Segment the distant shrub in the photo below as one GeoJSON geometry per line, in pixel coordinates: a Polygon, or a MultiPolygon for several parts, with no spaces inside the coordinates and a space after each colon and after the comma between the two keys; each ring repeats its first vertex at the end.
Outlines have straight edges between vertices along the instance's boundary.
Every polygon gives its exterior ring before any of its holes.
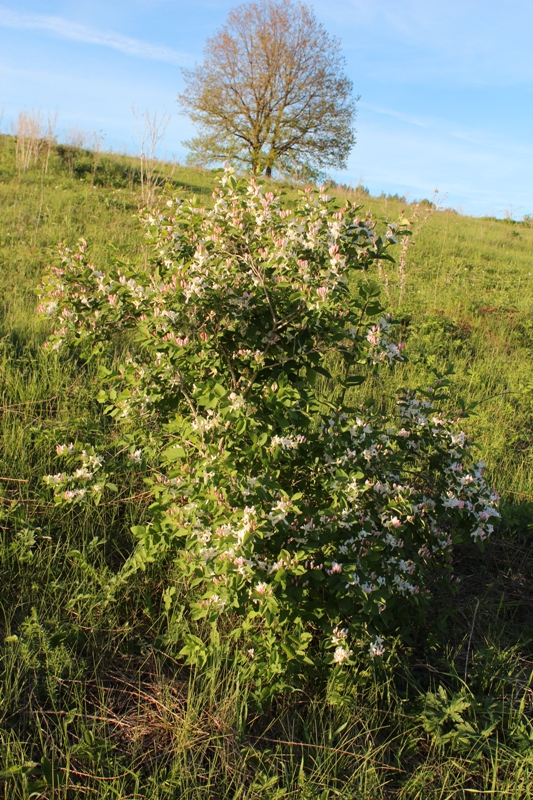
{"type": "Polygon", "coordinates": [[[84,177],[92,172],[93,166],[93,154],[88,150],[82,149],[70,144],[57,144],[55,151],[60,160],[61,164],[66,168],[71,176],[75,176],[79,178],[84,177]]]}
{"type": "Polygon", "coordinates": [[[95,185],[116,188],[121,188],[136,187],[140,186],[140,167],[136,164],[130,163],[114,158],[107,156],[103,156],[99,162],[98,167],[95,171],[94,181],[95,185]]]}
{"type": "Polygon", "coordinates": [[[394,201],[402,203],[408,206],[408,202],[405,196],[394,193],[394,194],[382,192],[379,197],[386,200],[390,201],[394,201]]]}
{"type": "Polygon", "coordinates": [[[429,198],[424,198],[419,201],[415,201],[419,206],[431,209],[432,210],[437,210],[437,206],[435,202],[432,200],[427,199],[429,198]]]}
{"type": "MultiPolygon", "coordinates": [[[[172,555],[186,588],[191,621],[231,618],[235,658],[249,662],[259,697],[276,691],[299,675],[350,664],[358,650],[375,659],[385,652],[388,637],[425,601],[431,580],[448,570],[452,545],[466,538],[481,543],[491,533],[496,499],[484,483],[482,465],[473,465],[468,438],[442,409],[444,382],[419,396],[402,391],[395,417],[385,418],[370,407],[350,407],[344,398],[364,380],[365,371],[387,369],[403,356],[374,288],[365,278],[354,293],[349,287],[350,274],[390,257],[390,247],[409,232],[391,224],[383,235],[348,202],[339,210],[323,192],[306,190],[292,209],[255,182],[240,182],[227,170],[215,192],[213,209],[171,200],[163,211],[142,217],[153,251],[150,269],[136,270],[122,264],[104,273],[89,261],[85,242],[75,252],[63,247],[59,262],[43,279],[41,310],[57,321],[49,349],[78,348],[88,355],[110,352],[116,332],[133,331],[139,347],[115,372],[102,371],[105,385],[98,398],[121,432],[116,445],[117,459],[144,469],[153,500],[150,523],[132,528],[139,544],[126,569],[139,569],[172,555]],[[336,378],[343,396],[336,404],[322,389],[332,361],[341,363],[336,378]]],[[[114,466],[92,450],[77,443],[57,446],[65,469],[47,478],[59,502],[99,501],[114,466]]],[[[205,640],[190,628],[182,653],[190,662],[203,665],[218,636],[205,640]]],[[[171,617],[176,588],[164,586],[164,605],[171,617]]]]}
{"type": "Polygon", "coordinates": [[[328,180],[328,185],[332,188],[339,188],[346,192],[352,192],[358,195],[370,196],[370,192],[369,188],[360,183],[355,187],[352,184],[348,185],[344,183],[338,183],[332,180],[328,180]]]}

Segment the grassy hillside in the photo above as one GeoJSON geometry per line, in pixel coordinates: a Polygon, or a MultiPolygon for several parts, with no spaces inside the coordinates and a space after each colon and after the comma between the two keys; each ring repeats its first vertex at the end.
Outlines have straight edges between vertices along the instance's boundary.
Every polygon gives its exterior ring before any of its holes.
{"type": "MultiPolygon", "coordinates": [[[[0,439],[0,674],[0,794],[7,798],[263,798],[267,799],[533,797],[533,628],[531,531],[533,522],[533,319],[533,229],[529,224],[504,220],[467,218],[450,211],[433,211],[428,203],[407,207],[397,199],[359,197],[365,209],[380,220],[397,218],[401,211],[414,222],[414,245],[407,247],[398,265],[375,272],[393,313],[401,320],[408,362],[380,383],[369,383],[363,388],[385,406],[399,385],[427,385],[433,370],[454,363],[457,395],[478,406],[468,423],[476,437],[493,484],[503,497],[502,524],[483,554],[463,546],[453,567],[460,581],[455,592],[439,589],[425,627],[413,627],[412,642],[384,664],[350,673],[342,690],[312,687],[260,711],[248,703],[247,676],[228,668],[221,658],[199,674],[181,666],[179,631],[169,632],[161,598],[163,565],[121,584],[117,576],[133,545],[129,528],[143,519],[147,499],[134,475],[128,490],[94,508],[68,510],[54,506],[41,476],[54,471],[54,445],[77,438],[98,443],[106,438],[106,422],[96,401],[97,363],[82,364],[74,354],[51,360],[42,348],[48,329],[36,313],[35,287],[58,242],[89,241],[93,262],[103,266],[120,257],[143,267],[147,255],[135,217],[143,189],[138,161],[61,147],[26,171],[17,170],[14,139],[0,137],[0,439]]],[[[159,166],[174,191],[200,195],[209,203],[215,176],[207,171],[159,166]]],[[[296,191],[286,186],[288,203],[296,191]]]]}

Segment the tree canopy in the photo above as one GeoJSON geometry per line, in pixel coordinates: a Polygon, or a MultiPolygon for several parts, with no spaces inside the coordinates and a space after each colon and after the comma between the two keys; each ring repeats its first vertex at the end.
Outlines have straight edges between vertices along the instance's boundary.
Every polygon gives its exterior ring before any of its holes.
{"type": "Polygon", "coordinates": [[[185,143],[189,148],[191,161],[204,164],[219,162],[226,159],[251,168],[254,174],[277,172],[311,177],[327,167],[344,168],[355,141],[354,129],[355,101],[352,95],[352,83],[344,73],[345,60],[341,54],[339,40],[329,35],[307,5],[286,0],[261,0],[243,4],[231,11],[225,24],[206,44],[203,63],[190,70],[184,70],[186,89],[178,98],[181,107],[198,127],[198,136],[185,143]]]}

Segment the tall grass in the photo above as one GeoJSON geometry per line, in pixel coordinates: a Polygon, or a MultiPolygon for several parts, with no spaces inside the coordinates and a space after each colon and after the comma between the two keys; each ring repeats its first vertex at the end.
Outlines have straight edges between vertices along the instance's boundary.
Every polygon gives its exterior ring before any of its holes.
{"type": "MultiPolygon", "coordinates": [[[[533,617],[531,536],[533,491],[531,388],[533,384],[531,302],[533,231],[526,223],[462,217],[449,211],[435,211],[406,255],[404,275],[388,270],[391,305],[401,324],[409,362],[380,383],[369,382],[364,391],[385,405],[402,384],[428,384],[433,370],[455,363],[457,393],[478,406],[468,422],[504,502],[501,527],[483,553],[465,546],[456,555],[454,587],[437,587],[428,620],[413,623],[410,640],[380,664],[361,665],[321,686],[307,686],[262,710],[252,705],[247,674],[227,665],[223,633],[219,653],[203,672],[184,668],[179,655],[185,622],[178,612],[169,618],[161,594],[173,565],[164,563],[123,580],[121,570],[133,549],[130,527],[143,519],[147,502],[140,475],[99,507],[67,510],[54,506],[41,477],[55,470],[54,445],[78,438],[105,449],[107,424],[95,399],[99,365],[79,362],[75,354],[51,358],[42,348],[47,326],[36,316],[34,288],[58,241],[74,243],[81,235],[89,241],[95,264],[125,257],[142,268],[147,256],[134,216],[141,199],[141,177],[135,160],[101,153],[75,148],[70,155],[53,146],[46,171],[42,158],[22,172],[17,169],[15,139],[1,136],[0,321],[0,641],[0,794],[11,800],[35,798],[211,798],[218,800],[342,798],[529,798],[533,795],[532,657],[533,617]]],[[[172,175],[160,165],[175,190],[201,195],[208,203],[214,179],[210,173],[177,167],[172,175]]],[[[413,213],[400,200],[364,197],[365,204],[379,220],[413,213]]],[[[296,191],[287,186],[287,202],[296,191]]]]}

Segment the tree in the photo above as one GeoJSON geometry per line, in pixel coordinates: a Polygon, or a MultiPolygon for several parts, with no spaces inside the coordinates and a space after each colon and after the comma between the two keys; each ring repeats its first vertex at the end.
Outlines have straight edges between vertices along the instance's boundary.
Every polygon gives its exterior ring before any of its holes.
{"type": "Polygon", "coordinates": [[[353,127],[355,104],[352,94],[352,83],[343,71],[345,61],[339,50],[339,40],[330,36],[316,19],[308,6],[288,0],[262,0],[241,5],[230,12],[226,23],[206,44],[203,63],[192,70],[183,70],[187,89],[178,98],[181,107],[199,128],[199,136],[185,143],[190,148],[190,160],[197,163],[211,163],[227,159],[249,166],[254,174],[264,173],[268,178],[274,169],[286,174],[312,176],[327,167],[344,168],[355,139],[353,127]]]}

